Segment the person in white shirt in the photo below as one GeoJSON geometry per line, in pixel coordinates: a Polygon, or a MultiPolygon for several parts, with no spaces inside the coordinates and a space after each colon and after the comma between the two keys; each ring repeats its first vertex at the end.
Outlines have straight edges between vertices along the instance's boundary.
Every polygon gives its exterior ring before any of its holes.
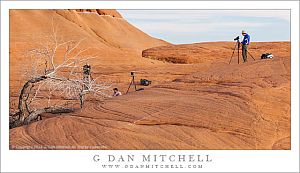
{"type": "Polygon", "coordinates": [[[119,88],[114,88],[113,91],[113,93],[114,91],[113,96],[121,96],[123,94],[117,89],[119,88]]]}

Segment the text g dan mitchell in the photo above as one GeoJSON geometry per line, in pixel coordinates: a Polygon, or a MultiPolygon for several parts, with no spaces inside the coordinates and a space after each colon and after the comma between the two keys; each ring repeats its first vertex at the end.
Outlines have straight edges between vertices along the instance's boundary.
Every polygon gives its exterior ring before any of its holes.
{"type": "Polygon", "coordinates": [[[93,156],[93,161],[96,162],[108,162],[112,163],[112,162],[116,163],[120,163],[125,162],[125,163],[134,162],[182,162],[195,163],[212,162],[210,155],[183,155],[185,154],[175,155],[171,154],[171,155],[164,154],[158,155],[112,155],[99,155],[97,154],[93,156]]]}

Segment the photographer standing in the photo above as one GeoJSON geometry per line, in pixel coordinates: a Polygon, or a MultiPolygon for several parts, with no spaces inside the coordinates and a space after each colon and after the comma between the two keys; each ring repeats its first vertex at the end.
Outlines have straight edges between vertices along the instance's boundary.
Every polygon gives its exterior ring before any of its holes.
{"type": "Polygon", "coordinates": [[[241,41],[242,47],[242,51],[243,61],[246,62],[247,62],[247,52],[248,46],[250,42],[250,35],[247,34],[246,31],[242,30],[242,34],[244,37],[242,43],[241,41]]]}

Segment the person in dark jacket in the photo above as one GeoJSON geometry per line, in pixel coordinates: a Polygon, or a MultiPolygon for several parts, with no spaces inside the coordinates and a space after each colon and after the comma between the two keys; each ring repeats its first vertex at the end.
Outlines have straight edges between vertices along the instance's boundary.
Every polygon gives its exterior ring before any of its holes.
{"type": "Polygon", "coordinates": [[[242,43],[241,41],[242,47],[242,51],[243,61],[246,62],[247,62],[247,52],[248,46],[250,42],[250,35],[246,33],[245,29],[244,31],[243,29],[242,34],[244,37],[242,43]]]}

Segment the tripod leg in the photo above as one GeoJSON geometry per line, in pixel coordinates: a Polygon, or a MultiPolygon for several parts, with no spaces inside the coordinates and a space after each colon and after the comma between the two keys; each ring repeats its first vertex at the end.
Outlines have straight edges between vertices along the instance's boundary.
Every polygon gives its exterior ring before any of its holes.
{"type": "Polygon", "coordinates": [[[126,92],[126,94],[127,94],[132,84],[133,80],[134,79],[132,79],[126,92]]]}
{"type": "Polygon", "coordinates": [[[240,52],[239,54],[240,47],[240,43],[238,41],[238,65],[239,63],[239,58],[240,52]]]}
{"type": "Polygon", "coordinates": [[[135,91],[137,91],[136,85],[134,80],[134,76],[133,75],[133,80],[132,81],[135,88],[135,91]]]}
{"type": "Polygon", "coordinates": [[[232,53],[232,55],[230,59],[229,64],[231,63],[232,59],[233,56],[236,49],[237,44],[236,42],[234,49],[232,53]]]}
{"type": "Polygon", "coordinates": [[[256,60],[250,53],[247,49],[247,52],[254,61],[256,60]]]}

